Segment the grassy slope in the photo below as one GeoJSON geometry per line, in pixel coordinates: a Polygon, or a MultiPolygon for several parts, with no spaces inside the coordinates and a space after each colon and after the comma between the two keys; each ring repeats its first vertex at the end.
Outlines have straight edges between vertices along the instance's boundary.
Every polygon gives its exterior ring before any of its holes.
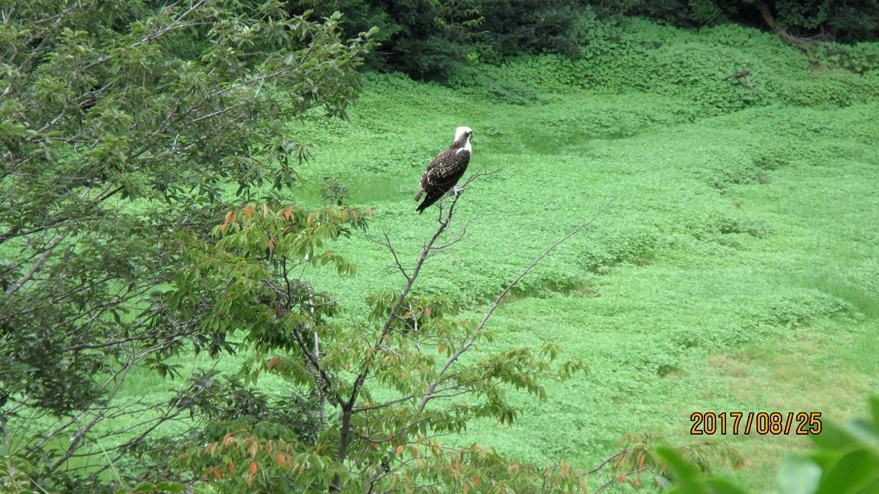
{"type": "MultiPolygon", "coordinates": [[[[403,257],[411,259],[434,226],[435,209],[417,216],[412,198],[425,164],[450,142],[455,126],[468,124],[475,130],[473,167],[501,171],[470,186],[460,204],[461,218],[473,218],[467,240],[428,267],[417,288],[424,292],[439,292],[466,304],[484,302],[546,246],[615,197],[616,203],[586,231],[561,247],[524,282],[524,292],[503,307],[491,324],[501,348],[554,340],[591,364],[593,375],[549,386],[547,402],[516,396],[525,413],[513,429],[475,423],[463,442],[476,440],[529,460],[554,461],[563,454],[580,465],[593,465],[614,451],[618,439],[627,432],[659,432],[687,442],[692,411],[822,411],[824,418],[841,420],[863,412],[863,394],[879,389],[878,329],[879,319],[879,109],[876,78],[811,68],[806,58],[769,35],[728,27],[696,34],[636,22],[621,30],[624,50],[596,51],[595,57],[574,65],[551,57],[519,61],[487,72],[494,82],[457,90],[415,83],[396,76],[373,76],[361,101],[352,108],[352,123],[308,121],[293,132],[311,143],[316,159],[303,173],[312,181],[337,173],[351,186],[353,203],[375,208],[372,233],[386,231],[403,257]],[[750,67],[756,95],[742,81],[722,79],[741,67],[750,67]]],[[[340,296],[353,315],[362,306],[364,293],[401,285],[386,252],[358,235],[338,248],[359,266],[355,279],[324,276],[319,284],[340,296]]],[[[729,437],[754,463],[754,474],[738,474],[744,484],[768,490],[774,485],[774,471],[783,451],[807,445],[801,437],[729,437]]],[[[301,190],[299,196],[314,197],[313,191],[301,190]]]]}

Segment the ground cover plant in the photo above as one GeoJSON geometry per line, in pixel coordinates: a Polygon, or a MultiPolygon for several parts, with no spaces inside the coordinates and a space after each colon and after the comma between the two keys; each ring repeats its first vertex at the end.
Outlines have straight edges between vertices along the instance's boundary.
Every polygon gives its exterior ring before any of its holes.
{"type": "MultiPolygon", "coordinates": [[[[118,42],[135,54],[119,62],[130,85],[85,80],[73,90],[51,78],[33,96],[7,76],[6,112],[36,111],[46,123],[104,138],[71,142],[59,153],[46,152],[57,133],[4,125],[9,167],[4,168],[4,292],[2,318],[3,488],[102,489],[233,491],[293,489],[396,489],[413,479],[437,490],[540,489],[544,465],[552,488],[656,489],[653,475],[674,477],[658,465],[676,463],[674,454],[652,446],[659,435],[676,444],[726,440],[734,449],[684,450],[708,468],[746,456],[741,472],[718,470],[742,485],[770,491],[783,453],[806,447],[803,438],[779,436],[690,437],[692,411],[820,411],[827,421],[865,415],[863,395],[877,389],[879,294],[879,150],[879,86],[869,44],[804,53],[774,34],[727,25],[692,32],[639,20],[609,21],[587,14],[577,22],[590,37],[577,58],[553,55],[509,59],[502,67],[472,63],[478,77],[458,80],[453,87],[419,83],[397,74],[366,75],[360,101],[349,103],[358,86],[352,71],[370,44],[337,42],[333,23],[294,22],[314,46],[260,66],[248,49],[197,61],[180,43],[143,43],[150,36],[171,34],[189,14],[212,16],[218,12],[178,10],[176,3],[130,34],[117,24],[101,38],[70,32],[57,45],[69,50],[41,75],[103,67],[117,52],[81,49],[83,43],[118,42]],[[475,130],[471,175],[485,170],[455,203],[456,228],[441,227],[438,208],[417,216],[412,198],[425,163],[448,144],[458,124],[475,130]],[[119,150],[133,118],[111,110],[121,101],[176,113],[169,89],[193,105],[172,134],[133,126],[154,141],[142,164],[119,150]],[[471,396],[447,399],[430,417],[417,410],[447,358],[466,346],[461,368],[485,379],[456,381],[471,396]],[[475,339],[473,331],[499,293],[555,240],[585,224],[612,200],[603,214],[541,261],[510,292],[475,339]],[[398,290],[407,284],[387,244],[408,269],[435,233],[436,250],[398,305],[398,290]],[[580,475],[621,451],[629,434],[628,451],[656,451],[646,460],[629,454],[609,484],[605,473],[580,475]],[[230,99],[198,91],[201,78],[217,74],[230,99]],[[138,199],[131,207],[88,192],[102,188],[138,199]],[[291,81],[261,86],[259,75],[287,68],[291,81]],[[142,101],[126,93],[150,83],[167,92],[142,101]],[[70,328],[57,339],[38,338],[39,327],[70,328]],[[217,132],[198,126],[219,115],[230,118],[217,132]],[[171,76],[183,66],[202,72],[181,82],[171,76]],[[323,119],[320,103],[351,121],[323,119]],[[414,395],[419,398],[394,410],[383,404],[414,395]],[[384,358],[357,360],[349,351],[380,354],[384,358]],[[223,79],[244,69],[244,86],[223,79]],[[161,255],[159,264],[136,264],[151,253],[161,255]],[[168,167],[163,152],[186,153],[168,167]],[[255,115],[277,117],[254,128],[255,115]],[[106,282],[91,283],[94,272],[105,273],[106,282]],[[295,115],[285,126],[279,108],[295,115]],[[84,247],[71,239],[94,239],[84,247]]],[[[218,25],[224,40],[253,47],[243,8],[218,25]]],[[[5,30],[20,50],[51,41],[5,30]]],[[[134,6],[105,14],[118,21],[144,15],[134,6]]],[[[266,32],[281,14],[265,11],[266,32]]]]}
{"type": "MultiPolygon", "coordinates": [[[[627,433],[644,430],[687,440],[693,410],[819,410],[840,420],[862,412],[864,392],[876,389],[877,171],[876,78],[816,65],[809,58],[771,35],[728,25],[695,33],[634,21],[585,47],[586,60],[574,62],[552,56],[527,58],[485,72],[496,82],[452,90],[395,76],[374,77],[348,124],[330,124],[308,135],[317,154],[312,179],[345,174],[353,203],[374,208],[372,230],[387,231],[401,250],[416,248],[433,223],[409,214],[420,171],[458,125],[469,124],[475,131],[473,166],[502,171],[474,185],[458,208],[476,218],[468,229],[468,241],[459,245],[419,287],[426,293],[441,293],[466,306],[483,301],[542,245],[612,197],[615,205],[584,235],[571,240],[523,281],[516,302],[505,305],[495,318],[499,346],[553,339],[590,364],[591,376],[548,387],[549,402],[522,398],[524,411],[515,429],[498,428],[489,422],[470,426],[468,438],[498,444],[511,454],[539,461],[576,458],[583,465],[596,464],[627,433]],[[743,80],[725,77],[749,68],[754,91],[743,80]]],[[[379,246],[354,238],[339,250],[358,262],[358,275],[327,288],[349,304],[363,304],[357,294],[391,282],[395,275],[379,246]]],[[[755,436],[725,438],[751,457],[755,470],[739,474],[744,484],[764,489],[775,488],[775,471],[786,449],[807,447],[803,438],[755,436]]]]}

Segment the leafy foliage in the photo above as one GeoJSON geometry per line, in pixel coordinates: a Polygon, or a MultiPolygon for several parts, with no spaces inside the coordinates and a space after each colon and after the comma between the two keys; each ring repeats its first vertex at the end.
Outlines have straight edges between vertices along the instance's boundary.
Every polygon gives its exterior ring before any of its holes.
{"type": "MultiPolygon", "coordinates": [[[[562,349],[548,341],[538,351],[522,347],[467,362],[460,358],[479,341],[492,338],[481,323],[452,319],[442,298],[412,297],[409,293],[427,256],[449,246],[435,243],[450,222],[454,205],[409,272],[399,265],[407,283],[401,292],[384,291],[368,297],[371,316],[361,324],[347,324],[335,319],[336,300],[299,277],[303,266],[329,264],[341,274],[353,274],[353,266],[324,246],[355,228],[365,228],[364,212],[348,206],[330,206],[307,213],[294,206],[248,205],[242,210],[228,212],[223,223],[213,229],[217,244],[188,248],[164,303],[173,319],[194,320],[213,341],[227,341],[235,332],[244,332],[240,347],[251,351],[237,378],[219,384],[214,373],[200,374],[172,403],[200,420],[201,430],[177,450],[172,466],[186,477],[199,477],[221,492],[292,492],[334,489],[354,490],[443,485],[450,489],[474,488],[477,484],[508,486],[517,491],[537,489],[532,474],[510,475],[509,460],[475,447],[468,451],[443,448],[440,437],[463,431],[471,420],[486,417],[512,425],[518,412],[507,404],[505,388],[521,389],[544,398],[542,378],[567,378],[586,367],[576,358],[551,367],[562,349]],[[284,399],[271,400],[241,384],[255,384],[262,373],[281,376],[289,389],[284,399]]],[[[567,489],[584,485],[564,471],[547,480],[567,489]]]]}
{"type": "Polygon", "coordinates": [[[537,4],[521,0],[400,0],[392,2],[381,2],[370,0],[352,0],[329,2],[309,0],[299,0],[295,2],[297,12],[312,8],[320,15],[328,15],[336,9],[346,14],[348,32],[357,32],[374,25],[379,28],[378,40],[383,44],[373,60],[373,66],[386,70],[402,71],[414,78],[452,82],[471,79],[475,75],[470,69],[481,62],[498,63],[510,56],[551,52],[574,56],[578,54],[578,41],[574,27],[577,19],[584,11],[586,3],[561,0],[544,1],[537,4]]]}
{"type": "Polygon", "coordinates": [[[786,458],[779,471],[779,480],[784,494],[844,493],[871,492],[879,488],[879,397],[874,396],[869,399],[871,416],[866,419],[853,419],[844,427],[831,423],[823,424],[822,433],[810,436],[816,448],[806,456],[790,456],[786,458]]]}
{"type": "MultiPolygon", "coordinates": [[[[337,10],[345,13],[347,33],[352,34],[377,26],[382,47],[371,60],[371,66],[386,71],[401,71],[416,79],[436,80],[453,84],[487,84],[473,68],[485,63],[499,65],[516,56],[554,53],[569,61],[581,58],[581,46],[602,37],[602,33],[581,22],[597,15],[605,21],[619,20],[624,16],[639,16],[680,27],[699,28],[709,26],[759,25],[766,31],[779,32],[785,40],[812,52],[826,50],[824,43],[817,45],[814,40],[850,43],[876,41],[879,37],[879,4],[874,0],[851,2],[840,0],[769,0],[765,1],[739,0],[731,2],[712,0],[554,0],[535,3],[521,0],[401,0],[390,2],[371,0],[298,0],[291,3],[292,11],[299,13],[311,8],[324,17],[337,10]]],[[[832,51],[847,52],[851,47],[831,43],[832,51]]]]}
{"type": "Polygon", "coordinates": [[[860,41],[875,41],[878,34],[879,4],[872,0],[861,2],[847,2],[839,0],[810,0],[806,1],[790,0],[740,0],[729,2],[710,0],[613,0],[593,2],[600,11],[611,13],[638,14],[677,25],[701,26],[735,22],[760,25],[771,30],[781,27],[803,35],[818,34],[825,40],[835,38],[845,42],[860,41]]]}
{"type": "MultiPolygon", "coordinates": [[[[358,89],[356,69],[372,45],[367,33],[345,41],[339,37],[339,15],[315,23],[305,16],[289,17],[279,2],[222,4],[201,1],[168,3],[119,2],[36,2],[3,7],[0,131],[3,159],[0,171],[0,275],[0,388],[4,446],[9,447],[7,432],[38,423],[46,427],[43,436],[22,436],[9,454],[34,464],[29,477],[44,488],[83,492],[104,490],[101,474],[158,425],[177,417],[180,411],[137,400],[121,403],[115,400],[127,376],[142,364],[167,377],[179,372],[167,359],[194,344],[216,352],[230,346],[191,322],[170,318],[162,294],[178,275],[191,245],[208,236],[230,199],[224,188],[233,183],[245,197],[264,184],[280,188],[293,184],[296,166],[309,156],[304,145],[285,136],[288,118],[322,106],[328,115],[342,116],[358,89]],[[150,411],[139,425],[112,421],[120,416],[135,416],[150,411]],[[95,456],[109,460],[101,469],[79,467],[95,456]]],[[[321,231],[303,249],[321,243],[321,231]]]]}

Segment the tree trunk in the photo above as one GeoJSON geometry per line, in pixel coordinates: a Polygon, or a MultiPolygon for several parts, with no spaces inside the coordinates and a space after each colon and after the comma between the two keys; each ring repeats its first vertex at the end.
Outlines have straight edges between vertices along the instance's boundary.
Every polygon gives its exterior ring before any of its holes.
{"type": "Polygon", "coordinates": [[[773,17],[772,16],[767,5],[760,0],[757,0],[754,4],[757,9],[760,13],[763,19],[769,27],[773,31],[784,39],[788,43],[796,46],[802,49],[804,48],[804,43],[799,39],[791,35],[784,28],[776,28],[773,17]]]}

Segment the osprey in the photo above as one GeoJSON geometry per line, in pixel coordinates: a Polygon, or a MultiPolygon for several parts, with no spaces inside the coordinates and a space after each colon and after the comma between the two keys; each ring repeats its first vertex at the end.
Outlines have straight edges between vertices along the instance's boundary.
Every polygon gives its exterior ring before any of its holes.
{"type": "Polygon", "coordinates": [[[418,206],[417,211],[421,213],[445,195],[448,191],[454,187],[465,172],[469,162],[472,150],[470,142],[473,132],[469,127],[463,126],[456,129],[455,138],[450,147],[435,157],[421,177],[421,189],[415,197],[416,202],[421,199],[423,194],[427,194],[423,202],[418,206]]]}

